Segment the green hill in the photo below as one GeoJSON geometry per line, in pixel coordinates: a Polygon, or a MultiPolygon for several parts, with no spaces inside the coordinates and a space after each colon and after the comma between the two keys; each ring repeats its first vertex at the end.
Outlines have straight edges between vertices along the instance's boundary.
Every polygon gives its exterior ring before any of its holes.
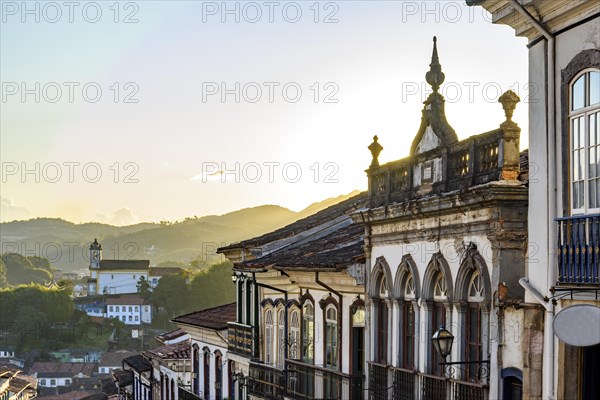
{"type": "MultiPolygon", "coordinates": [[[[298,213],[276,205],[266,205],[243,209],[221,215],[211,215],[195,218],[188,218],[181,222],[169,223],[143,223],[127,226],[115,226],[99,223],[89,223],[77,224],[57,218],[39,218],[26,221],[16,221],[0,224],[0,245],[3,253],[19,253],[25,255],[35,255],[48,258],[55,267],[67,272],[89,267],[88,246],[96,237],[102,245],[104,259],[149,259],[153,265],[168,261],[178,261],[188,263],[193,260],[199,265],[222,261],[223,257],[214,253],[216,249],[227,244],[260,235],[279,228],[312,214],[356,194],[356,192],[347,195],[325,200],[311,205],[298,213]]],[[[12,273],[7,271],[8,277],[12,273]]]]}

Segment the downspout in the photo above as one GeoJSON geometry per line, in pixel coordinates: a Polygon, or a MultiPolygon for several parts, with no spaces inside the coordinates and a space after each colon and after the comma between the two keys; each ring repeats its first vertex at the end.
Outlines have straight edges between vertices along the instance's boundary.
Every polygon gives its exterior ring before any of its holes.
{"type": "Polygon", "coordinates": [[[543,383],[542,398],[545,400],[554,400],[554,334],[553,330],[554,310],[554,305],[543,297],[529,282],[528,278],[521,278],[519,281],[520,285],[528,292],[545,308],[544,329],[544,349],[543,372],[543,383]]]}
{"type": "Polygon", "coordinates": [[[341,345],[342,341],[343,315],[343,299],[342,294],[332,288],[323,282],[319,278],[319,271],[315,271],[315,282],[322,287],[333,293],[338,297],[339,301],[338,324],[338,330],[337,334],[338,338],[337,337],[339,349],[338,354],[338,364],[341,372],[342,368],[342,356],[341,345]]]}
{"type": "MultiPolygon", "coordinates": [[[[541,34],[547,39],[547,142],[548,178],[547,201],[548,212],[556,216],[557,176],[556,172],[558,159],[556,141],[555,90],[555,37],[516,0],[509,0],[515,9],[541,34]]],[[[518,282],[546,308],[546,314],[544,332],[543,388],[542,395],[543,399],[554,400],[554,337],[553,326],[554,306],[545,301],[538,291],[533,288],[527,279],[523,278],[518,282]]],[[[555,281],[555,268],[548,269],[546,288],[551,287],[555,281]]],[[[552,226],[548,226],[547,248],[550,256],[550,249],[554,249],[552,226]]]]}

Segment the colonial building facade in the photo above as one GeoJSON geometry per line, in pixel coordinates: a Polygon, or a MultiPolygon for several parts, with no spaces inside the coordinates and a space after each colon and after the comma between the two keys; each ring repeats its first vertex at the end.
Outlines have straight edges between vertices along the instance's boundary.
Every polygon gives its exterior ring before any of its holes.
{"type": "Polygon", "coordinates": [[[493,23],[510,25],[518,35],[529,39],[529,84],[537,90],[529,104],[529,136],[531,165],[536,167],[535,179],[530,180],[528,237],[531,244],[526,271],[521,282],[527,290],[526,301],[539,303],[543,311],[529,346],[533,358],[540,366],[541,372],[532,378],[531,385],[541,389],[529,398],[577,400],[600,398],[600,303],[598,295],[600,291],[599,263],[600,255],[600,3],[596,1],[489,0],[481,1],[469,0],[469,4],[482,6],[491,13],[493,23]]]}
{"type": "MultiPolygon", "coordinates": [[[[444,100],[438,90],[444,79],[434,38],[433,56],[426,79],[434,91],[425,102],[420,127],[413,141],[410,157],[379,166],[378,157],[382,149],[376,136],[370,147],[374,160],[367,171],[369,179],[369,209],[352,214],[354,219],[365,226],[367,313],[366,335],[369,395],[371,399],[414,399],[431,400],[500,399],[503,384],[510,390],[518,390],[501,379],[506,373],[520,367],[521,346],[519,335],[507,335],[507,331],[523,324],[524,312],[509,305],[518,302],[522,308],[523,290],[517,282],[524,272],[524,246],[526,242],[527,186],[520,178],[519,126],[510,119],[519,97],[509,91],[499,98],[507,118],[494,130],[460,141],[445,117],[444,100]],[[445,360],[435,351],[431,338],[443,326],[454,336],[452,351],[445,360]]],[[[520,375],[514,385],[521,386],[520,375]]]]}

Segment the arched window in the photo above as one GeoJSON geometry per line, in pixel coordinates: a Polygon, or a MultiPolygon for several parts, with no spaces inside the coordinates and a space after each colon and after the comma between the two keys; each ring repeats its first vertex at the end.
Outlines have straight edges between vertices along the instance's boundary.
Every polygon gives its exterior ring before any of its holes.
{"type": "Polygon", "coordinates": [[[570,152],[571,210],[572,214],[585,214],[600,210],[600,71],[596,69],[588,69],[583,71],[574,78],[570,86],[569,129],[570,127],[570,152]]]}
{"type": "Polygon", "coordinates": [[[402,344],[401,342],[402,350],[401,365],[403,368],[410,369],[414,368],[415,339],[415,310],[412,302],[415,298],[415,285],[412,275],[409,275],[404,286],[404,301],[402,304],[402,344]]]}
{"type": "MultiPolygon", "coordinates": [[[[446,325],[446,311],[444,303],[447,299],[448,292],[447,291],[447,286],[445,277],[442,272],[438,270],[433,280],[433,306],[431,314],[431,335],[442,325],[446,325]]],[[[443,361],[435,349],[431,348],[430,351],[431,356],[430,373],[437,375],[443,375],[443,368],[439,364],[443,361]]]]}
{"type": "Polygon", "coordinates": [[[337,369],[339,367],[338,362],[339,359],[338,354],[339,350],[338,335],[338,311],[335,305],[330,304],[326,307],[325,314],[325,367],[337,369]]]}
{"type": "Polygon", "coordinates": [[[273,318],[273,311],[269,308],[265,313],[265,358],[265,364],[273,364],[274,361],[273,356],[274,333],[273,318]]]}
{"type": "MultiPolygon", "coordinates": [[[[466,362],[482,360],[482,313],[480,305],[485,300],[484,295],[484,289],[483,280],[478,270],[475,270],[472,274],[467,289],[467,298],[466,325],[464,329],[465,343],[465,347],[464,358],[466,362]]],[[[467,370],[467,379],[474,381],[479,380],[479,364],[469,364],[467,370]]]]}
{"type": "Polygon", "coordinates": [[[215,380],[215,400],[222,400],[222,392],[223,374],[222,367],[223,365],[221,352],[217,350],[214,355],[215,355],[215,375],[216,373],[215,380]]]}
{"type": "Polygon", "coordinates": [[[388,334],[388,308],[386,300],[388,293],[387,284],[385,275],[381,274],[378,279],[377,288],[378,298],[376,301],[377,305],[375,322],[376,342],[376,362],[383,364],[387,364],[388,334]]]}
{"type": "Polygon", "coordinates": [[[199,394],[199,376],[200,378],[199,371],[200,361],[199,348],[197,344],[193,344],[193,358],[192,362],[193,362],[192,368],[193,374],[193,387],[192,389],[194,394],[199,394]]]}
{"type": "Polygon", "coordinates": [[[277,335],[277,343],[279,344],[277,347],[277,368],[283,369],[284,364],[285,348],[286,344],[285,335],[285,311],[282,307],[278,311],[278,315],[277,322],[278,326],[277,335]]]}
{"type": "Polygon", "coordinates": [[[306,300],[303,306],[302,319],[302,361],[310,364],[314,363],[314,306],[311,300],[306,300]]]}
{"type": "Polygon", "coordinates": [[[203,382],[204,398],[210,398],[210,386],[211,388],[210,381],[210,351],[206,346],[203,350],[203,382]]]}
{"type": "Polygon", "coordinates": [[[56,381],[55,379],[51,379],[50,382],[50,386],[54,386],[56,385],[56,381]]]}
{"type": "Polygon", "coordinates": [[[290,318],[290,341],[289,345],[290,350],[289,355],[290,358],[295,360],[299,359],[300,331],[299,310],[292,310],[290,318]]]}

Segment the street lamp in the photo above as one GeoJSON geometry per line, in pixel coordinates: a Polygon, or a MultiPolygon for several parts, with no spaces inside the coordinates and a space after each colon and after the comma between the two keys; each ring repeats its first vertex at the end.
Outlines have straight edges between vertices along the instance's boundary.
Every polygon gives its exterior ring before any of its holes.
{"type": "Polygon", "coordinates": [[[452,344],[454,340],[454,336],[446,329],[444,325],[440,325],[439,329],[435,332],[431,339],[433,345],[436,350],[444,360],[444,364],[447,356],[451,353],[452,344]]]}
{"type": "Polygon", "coordinates": [[[441,325],[431,338],[432,344],[444,361],[439,364],[445,367],[446,373],[452,378],[456,368],[466,374],[470,378],[473,374],[478,379],[487,379],[489,372],[489,360],[472,360],[466,361],[446,362],[446,358],[451,352],[454,336],[446,329],[444,325],[441,325]],[[473,365],[479,366],[473,369],[473,365]]]}

